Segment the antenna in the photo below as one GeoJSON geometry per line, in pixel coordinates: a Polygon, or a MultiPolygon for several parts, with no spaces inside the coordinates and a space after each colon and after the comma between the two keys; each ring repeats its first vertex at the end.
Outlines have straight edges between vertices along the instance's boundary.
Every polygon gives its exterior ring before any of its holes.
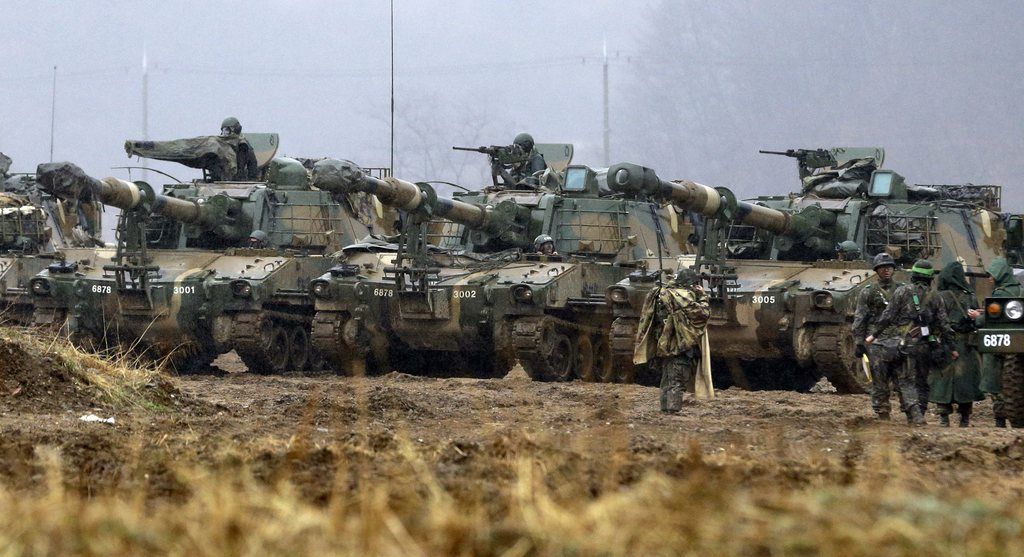
{"type": "MultiPolygon", "coordinates": [[[[142,60],[142,136],[144,140],[148,140],[148,68],[146,48],[144,44],[142,60]]],[[[148,159],[142,157],[142,164],[143,168],[142,173],[142,181],[148,181],[148,159]]]]}
{"type": "Polygon", "coordinates": [[[57,72],[57,66],[53,65],[53,83],[52,90],[51,113],[51,123],[50,146],[50,162],[53,162],[54,158],[54,147],[55,125],[55,114],[56,94],[57,72]]]}
{"type": "Polygon", "coordinates": [[[395,163],[394,159],[395,147],[395,128],[394,124],[395,106],[394,69],[394,0],[390,0],[390,116],[391,120],[390,131],[390,165],[392,174],[394,174],[394,169],[395,163]]]}
{"type": "Polygon", "coordinates": [[[603,146],[604,164],[606,167],[610,165],[610,134],[609,111],[609,69],[606,38],[603,38],[603,146]]]}

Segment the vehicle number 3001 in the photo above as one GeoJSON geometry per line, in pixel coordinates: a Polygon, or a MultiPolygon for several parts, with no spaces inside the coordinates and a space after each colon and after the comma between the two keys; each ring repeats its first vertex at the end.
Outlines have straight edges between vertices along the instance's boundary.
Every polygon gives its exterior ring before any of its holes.
{"type": "Polygon", "coordinates": [[[1011,336],[1008,334],[984,334],[982,340],[982,342],[985,347],[1007,347],[1011,346],[1011,336]]]}
{"type": "Polygon", "coordinates": [[[92,285],[91,288],[92,293],[103,294],[112,294],[112,286],[106,285],[92,285]]]}
{"type": "Polygon", "coordinates": [[[771,304],[775,303],[775,296],[760,296],[756,295],[752,297],[753,303],[758,304],[771,304]]]}
{"type": "Polygon", "coordinates": [[[196,286],[174,286],[173,289],[173,294],[194,294],[196,290],[196,286]]]}

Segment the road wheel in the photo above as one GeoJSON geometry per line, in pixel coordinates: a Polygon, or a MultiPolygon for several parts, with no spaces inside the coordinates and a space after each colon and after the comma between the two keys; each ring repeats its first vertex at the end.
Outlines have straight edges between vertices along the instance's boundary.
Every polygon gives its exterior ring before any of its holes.
{"type": "Polygon", "coordinates": [[[239,351],[239,355],[251,373],[262,374],[270,374],[281,373],[287,370],[290,357],[290,337],[285,328],[278,324],[272,323],[265,326],[262,332],[261,345],[254,350],[239,351]]]}
{"type": "Polygon", "coordinates": [[[1006,414],[1012,427],[1017,428],[1024,428],[1024,355],[1014,354],[1005,356],[1002,369],[1002,393],[1005,403],[1006,414]]]}
{"type": "Polygon", "coordinates": [[[295,371],[303,371],[308,369],[311,362],[310,352],[311,348],[309,335],[306,329],[306,325],[302,323],[291,325],[289,336],[290,343],[289,350],[289,358],[288,369],[295,371]]]}
{"type": "Polygon", "coordinates": [[[598,379],[598,374],[596,366],[596,357],[593,344],[589,335],[580,333],[577,346],[576,369],[575,374],[584,381],[589,382],[596,382],[598,379]]]}
{"type": "Polygon", "coordinates": [[[577,366],[576,345],[569,335],[553,326],[544,329],[538,352],[525,356],[521,360],[524,369],[532,379],[540,381],[571,381],[575,376],[575,370],[577,366]]]}
{"type": "Polygon", "coordinates": [[[870,392],[871,384],[863,370],[862,360],[854,356],[855,343],[852,334],[843,328],[826,326],[815,332],[813,337],[814,357],[814,362],[820,373],[826,376],[839,393],[845,394],[870,392]]]}
{"type": "Polygon", "coordinates": [[[598,336],[594,350],[594,361],[593,366],[594,372],[594,376],[593,380],[603,382],[610,382],[614,380],[615,367],[610,343],[606,337],[598,336]]]}

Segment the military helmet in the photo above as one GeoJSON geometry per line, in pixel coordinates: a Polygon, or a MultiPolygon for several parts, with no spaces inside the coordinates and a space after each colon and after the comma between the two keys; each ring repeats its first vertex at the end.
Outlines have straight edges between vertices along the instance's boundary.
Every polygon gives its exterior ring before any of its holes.
{"type": "Polygon", "coordinates": [[[238,119],[234,117],[229,117],[224,119],[221,125],[221,129],[222,135],[225,135],[223,131],[228,130],[232,134],[241,134],[242,127],[238,119]]]}
{"type": "Polygon", "coordinates": [[[535,144],[532,136],[528,133],[519,133],[515,138],[513,144],[520,146],[523,150],[528,152],[532,150],[535,144]]]}
{"type": "Polygon", "coordinates": [[[836,246],[836,253],[843,253],[850,257],[855,258],[859,257],[861,252],[860,247],[857,243],[849,240],[847,240],[840,243],[836,246]]]}
{"type": "Polygon", "coordinates": [[[682,267],[684,268],[678,269],[672,282],[673,285],[678,286],[692,286],[698,283],[700,278],[698,273],[689,267],[682,267]]]}
{"type": "Polygon", "coordinates": [[[880,267],[885,266],[890,266],[895,267],[896,263],[891,255],[883,252],[876,255],[873,260],[873,269],[876,270],[880,267]]]}
{"type": "Polygon", "coordinates": [[[541,234],[536,237],[534,241],[534,247],[535,251],[540,251],[542,246],[546,243],[550,243],[554,244],[554,239],[549,235],[545,234],[541,234]]]}
{"type": "Polygon", "coordinates": [[[267,234],[263,231],[258,229],[251,232],[249,239],[250,244],[257,243],[262,247],[267,245],[269,239],[267,234]]]}
{"type": "Polygon", "coordinates": [[[923,259],[918,259],[914,264],[911,270],[912,274],[912,278],[931,279],[935,272],[933,265],[929,260],[923,259]]]}

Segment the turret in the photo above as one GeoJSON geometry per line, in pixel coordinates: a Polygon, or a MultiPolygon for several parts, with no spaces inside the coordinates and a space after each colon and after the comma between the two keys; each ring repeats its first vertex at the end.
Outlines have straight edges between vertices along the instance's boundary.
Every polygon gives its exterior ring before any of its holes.
{"type": "Polygon", "coordinates": [[[525,248],[532,245],[532,238],[522,231],[521,220],[529,218],[529,210],[519,206],[510,200],[486,207],[461,201],[437,197],[433,188],[424,183],[414,183],[391,177],[380,179],[367,175],[356,163],[334,159],[323,159],[314,165],[312,173],[312,185],[320,189],[338,194],[362,192],[375,195],[382,204],[394,207],[424,220],[443,218],[500,239],[504,243],[525,248]]]}
{"type": "Polygon", "coordinates": [[[251,226],[242,211],[241,202],[224,194],[213,195],[203,203],[156,194],[146,182],[130,182],[112,177],[99,180],[87,175],[82,169],[71,163],[42,163],[37,169],[37,180],[43,190],[52,193],[73,190],[82,191],[87,189],[103,204],[129,211],[144,211],[170,218],[215,234],[220,237],[231,240],[245,239],[251,231],[251,226]]]}

